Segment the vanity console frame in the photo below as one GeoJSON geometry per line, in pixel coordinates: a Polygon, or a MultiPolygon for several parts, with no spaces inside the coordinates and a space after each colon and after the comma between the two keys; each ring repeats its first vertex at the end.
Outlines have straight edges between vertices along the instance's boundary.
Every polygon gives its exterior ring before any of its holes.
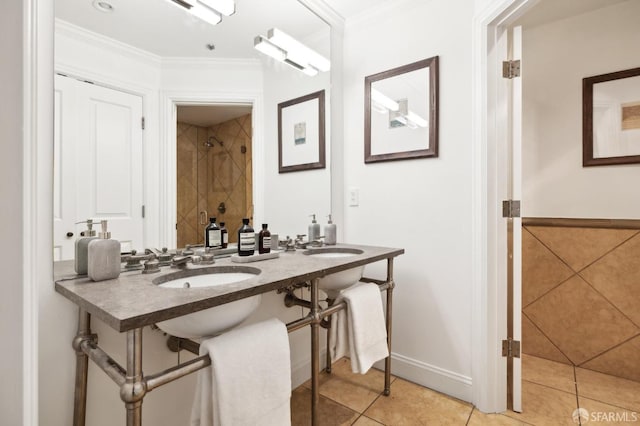
{"type": "MultiPolygon", "coordinates": [[[[121,399],[125,402],[127,426],[141,426],[142,402],[146,393],[160,386],[211,365],[209,356],[202,356],[155,374],[142,375],[142,328],[155,323],[255,295],[283,289],[301,282],[310,282],[311,308],[308,315],[287,324],[288,332],[294,331],[309,325],[311,330],[312,425],[318,425],[320,355],[319,330],[322,320],[345,307],[344,302],[323,309],[320,305],[318,282],[324,276],[380,261],[386,261],[387,270],[386,279],[361,278],[363,281],[376,283],[382,291],[386,291],[386,316],[387,342],[391,353],[392,308],[394,258],[404,253],[404,249],[341,244],[335,246],[363,250],[356,256],[329,259],[303,255],[301,251],[284,253],[277,259],[255,263],[262,272],[250,279],[236,283],[187,291],[168,291],[152,282],[159,274],[145,275],[133,272],[122,273],[117,279],[94,283],[86,277],[72,276],[72,262],[61,262],[56,265],[56,291],[79,306],[78,329],[72,345],[76,353],[76,372],[73,426],[85,426],[88,360],[94,361],[120,388],[121,399]],[[126,366],[122,367],[97,345],[97,336],[92,334],[90,324],[93,315],[119,332],[126,332],[126,366]],[[139,300],[136,304],[117,302],[139,300]]],[[[384,395],[390,395],[391,356],[385,358],[385,376],[384,395]]],[[[216,260],[216,266],[232,265],[230,258],[216,260]]]]}

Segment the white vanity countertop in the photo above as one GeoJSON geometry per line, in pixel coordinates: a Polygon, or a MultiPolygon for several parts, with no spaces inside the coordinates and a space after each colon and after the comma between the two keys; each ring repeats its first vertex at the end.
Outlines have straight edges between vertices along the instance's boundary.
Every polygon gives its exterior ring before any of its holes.
{"type": "Polygon", "coordinates": [[[260,273],[254,277],[240,282],[205,288],[174,289],[161,287],[154,283],[162,280],[162,276],[181,271],[164,266],[158,274],[143,274],[139,271],[122,272],[117,279],[95,282],[85,276],[79,277],[74,274],[73,261],[56,262],[54,269],[56,291],[91,314],[99,318],[117,331],[122,332],[141,327],[258,294],[265,293],[297,283],[379,261],[396,257],[404,253],[404,249],[342,244],[333,246],[326,246],[322,248],[349,248],[360,249],[364,253],[346,257],[329,258],[302,254],[305,250],[298,250],[294,252],[281,252],[278,258],[249,263],[239,264],[232,262],[230,258],[215,259],[215,265],[199,266],[188,264],[188,270],[227,267],[248,267],[260,269],[260,273]]]}

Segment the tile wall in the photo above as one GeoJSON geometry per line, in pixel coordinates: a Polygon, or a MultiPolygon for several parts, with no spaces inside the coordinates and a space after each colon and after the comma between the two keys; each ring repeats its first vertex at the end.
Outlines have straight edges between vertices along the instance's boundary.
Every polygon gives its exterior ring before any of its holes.
{"type": "Polygon", "coordinates": [[[522,234],[522,286],[523,290],[522,349],[524,353],[640,382],[640,290],[640,229],[626,229],[525,225],[522,234]]]}
{"type": "Polygon", "coordinates": [[[205,211],[209,217],[216,217],[218,222],[225,222],[229,232],[230,242],[236,242],[237,238],[236,232],[240,225],[243,217],[252,218],[253,211],[252,192],[252,184],[251,113],[214,126],[206,128],[178,122],[177,131],[177,165],[178,187],[177,214],[177,247],[183,247],[187,244],[196,244],[203,243],[205,225],[200,224],[200,212],[205,211]],[[211,139],[212,148],[204,145],[212,135],[220,142],[211,139]]]}

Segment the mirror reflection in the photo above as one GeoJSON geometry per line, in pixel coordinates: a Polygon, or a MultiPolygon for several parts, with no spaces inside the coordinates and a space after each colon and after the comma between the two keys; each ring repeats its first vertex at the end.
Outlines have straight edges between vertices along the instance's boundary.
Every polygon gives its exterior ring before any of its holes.
{"type": "Polygon", "coordinates": [[[329,25],[296,0],[235,0],[236,12],[213,25],[186,11],[169,0],[114,0],[87,2],[56,0],[56,57],[54,204],[54,260],[72,259],[74,241],[87,226],[76,223],[88,219],[108,219],[112,237],[121,241],[123,251],[201,243],[210,217],[226,222],[232,240],[242,217],[251,217],[255,227],[268,220],[270,228],[285,234],[304,233],[310,213],[330,214],[330,170],[295,173],[292,177],[277,176],[277,103],[330,87],[330,73],[290,52],[281,62],[255,49],[257,35],[267,39],[284,32],[325,58],[330,58],[329,25]],[[295,194],[307,186],[315,189],[310,203],[292,204],[286,209],[266,192],[295,194]],[[175,92],[190,100],[173,102],[174,114],[164,112],[165,103],[175,92]]]}

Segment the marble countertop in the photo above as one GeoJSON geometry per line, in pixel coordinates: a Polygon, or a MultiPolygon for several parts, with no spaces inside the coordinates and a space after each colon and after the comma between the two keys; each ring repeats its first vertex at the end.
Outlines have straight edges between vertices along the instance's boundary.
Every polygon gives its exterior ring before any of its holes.
{"type": "Polygon", "coordinates": [[[254,295],[268,292],[301,282],[401,255],[405,249],[343,244],[324,247],[349,248],[361,249],[363,253],[348,257],[328,258],[303,254],[304,250],[298,250],[294,252],[281,252],[278,258],[249,263],[240,264],[232,262],[230,258],[217,259],[214,265],[202,266],[188,265],[189,269],[213,268],[223,266],[247,266],[260,269],[261,273],[252,278],[234,283],[205,288],[175,289],[160,287],[153,282],[162,281],[162,276],[179,271],[164,266],[158,274],[143,274],[139,271],[122,272],[117,279],[95,282],[86,277],[79,277],[74,274],[73,261],[58,262],[54,265],[55,283],[56,291],[77,305],[103,321],[117,331],[122,332],[152,324],[254,295]]]}

